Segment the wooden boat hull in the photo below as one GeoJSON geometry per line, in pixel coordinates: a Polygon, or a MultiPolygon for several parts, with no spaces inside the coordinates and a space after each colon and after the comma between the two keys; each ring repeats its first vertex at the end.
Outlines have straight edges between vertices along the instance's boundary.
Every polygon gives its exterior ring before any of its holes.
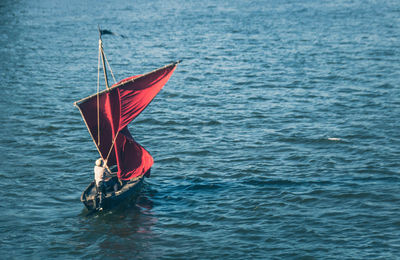
{"type": "MultiPolygon", "coordinates": [[[[140,193],[141,189],[143,185],[144,175],[137,178],[129,181],[122,186],[118,191],[107,191],[102,201],[101,209],[106,210],[111,209],[123,203],[128,202],[136,201],[136,200],[140,193]]],[[[89,211],[99,211],[99,199],[96,190],[95,183],[94,181],[87,186],[87,187],[83,192],[81,196],[81,200],[85,206],[89,211]]]]}

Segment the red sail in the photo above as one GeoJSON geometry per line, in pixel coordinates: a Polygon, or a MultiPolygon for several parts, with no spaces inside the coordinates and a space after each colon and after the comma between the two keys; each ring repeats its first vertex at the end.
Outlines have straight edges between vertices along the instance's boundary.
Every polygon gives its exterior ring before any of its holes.
{"type": "Polygon", "coordinates": [[[128,130],[127,125],[145,109],[166,83],[169,79],[178,64],[174,63],[144,75],[131,77],[123,80],[114,85],[109,89],[75,103],[81,112],[90,133],[101,155],[105,160],[108,156],[108,166],[118,165],[118,177],[123,180],[128,180],[142,175],[148,171],[153,163],[153,158],[141,145],[135,142],[128,130]],[[99,103],[99,110],[96,108],[99,103]]]}

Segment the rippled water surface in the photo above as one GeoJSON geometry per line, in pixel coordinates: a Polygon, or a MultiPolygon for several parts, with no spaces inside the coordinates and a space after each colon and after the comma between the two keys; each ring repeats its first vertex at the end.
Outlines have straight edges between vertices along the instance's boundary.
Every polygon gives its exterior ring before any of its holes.
{"type": "Polygon", "coordinates": [[[400,13],[400,1],[343,1],[277,1],[110,1],[106,4],[95,1],[5,1],[0,2],[0,57],[1,61],[0,130],[1,167],[0,172],[0,258],[10,259],[98,259],[397,259],[400,255],[400,13]],[[104,48],[117,80],[136,74],[144,73],[179,59],[183,60],[166,86],[146,110],[130,126],[132,134],[154,156],[155,164],[138,203],[99,215],[88,215],[78,197],[91,180],[93,164],[98,155],[74,102],[97,91],[97,24],[126,37],[104,36],[104,48]]]}

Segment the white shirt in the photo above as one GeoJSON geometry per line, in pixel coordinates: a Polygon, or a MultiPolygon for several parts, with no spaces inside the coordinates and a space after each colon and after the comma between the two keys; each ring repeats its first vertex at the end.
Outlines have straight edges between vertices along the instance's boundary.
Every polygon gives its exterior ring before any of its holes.
{"type": "Polygon", "coordinates": [[[104,167],[96,166],[94,168],[94,175],[96,176],[94,176],[97,187],[98,186],[100,181],[104,181],[105,177],[105,169],[104,167]]]}

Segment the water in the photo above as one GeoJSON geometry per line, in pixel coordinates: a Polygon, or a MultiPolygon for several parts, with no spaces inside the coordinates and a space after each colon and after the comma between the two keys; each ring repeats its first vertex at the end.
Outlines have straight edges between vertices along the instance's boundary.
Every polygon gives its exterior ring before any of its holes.
{"type": "Polygon", "coordinates": [[[13,259],[258,259],[394,259],[400,257],[400,151],[400,3],[396,1],[306,1],[148,1],[100,3],[96,1],[6,1],[0,3],[0,56],[1,60],[0,131],[1,140],[0,187],[0,258],[13,259]],[[136,74],[144,73],[179,59],[183,60],[164,89],[130,128],[137,140],[153,155],[155,162],[152,173],[137,204],[103,214],[88,216],[78,197],[92,178],[92,169],[97,153],[78,111],[72,103],[96,91],[98,24],[127,38],[104,36],[105,51],[118,80],[136,74]]]}

